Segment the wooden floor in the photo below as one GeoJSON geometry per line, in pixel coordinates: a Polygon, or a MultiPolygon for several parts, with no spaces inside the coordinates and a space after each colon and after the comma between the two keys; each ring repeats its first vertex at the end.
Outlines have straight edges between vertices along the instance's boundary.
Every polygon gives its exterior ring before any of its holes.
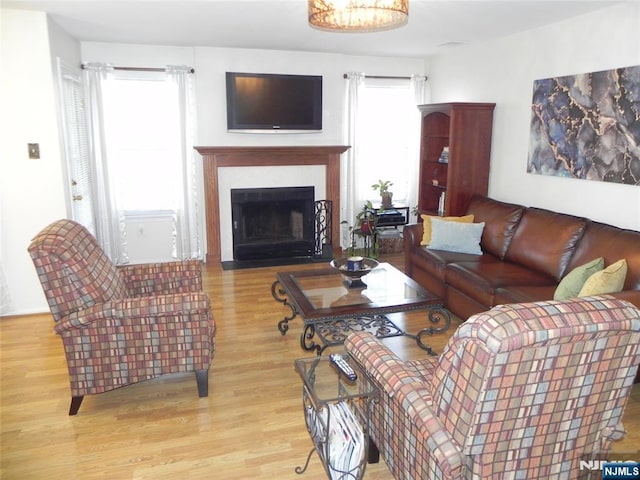
{"type": "MultiPolygon", "coordinates": [[[[313,456],[307,472],[302,476],[295,475],[294,468],[303,463],[311,447],[302,412],[300,380],[293,367],[294,358],[313,355],[300,349],[301,321],[292,320],[288,334],[282,337],[275,325],[288,310],[271,298],[270,287],[276,271],[319,268],[315,265],[295,266],[224,271],[218,266],[206,266],[205,288],[212,298],[217,326],[217,351],[210,373],[209,398],[198,398],[193,374],[180,374],[152,380],[99,395],[86,397],[77,416],[68,417],[69,388],[61,341],[52,332],[52,318],[48,314],[0,318],[0,367],[1,479],[7,479],[203,479],[326,479],[317,456],[313,456]]],[[[625,415],[625,426],[630,434],[613,448],[618,452],[636,452],[630,459],[638,459],[640,447],[640,385],[636,385],[625,415]]],[[[385,340],[401,357],[408,359],[425,355],[412,339],[398,337],[385,340]]],[[[395,315],[395,321],[405,330],[415,332],[425,324],[424,312],[395,315]]],[[[373,480],[391,479],[384,462],[367,466],[366,479],[373,480]]],[[[445,334],[434,335],[431,343],[439,353],[459,321],[445,334]]],[[[402,258],[393,256],[383,259],[401,267],[402,258]]]]}

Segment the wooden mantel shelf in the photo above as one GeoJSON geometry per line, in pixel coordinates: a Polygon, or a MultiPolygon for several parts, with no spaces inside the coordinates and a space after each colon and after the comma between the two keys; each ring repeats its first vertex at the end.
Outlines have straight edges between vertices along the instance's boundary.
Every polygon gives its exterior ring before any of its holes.
{"type": "Polygon", "coordinates": [[[196,146],[195,148],[201,155],[212,154],[227,154],[240,155],[244,154],[257,155],[262,153],[267,154],[290,155],[307,154],[341,154],[349,148],[348,146],[196,146]]]}
{"type": "Polygon", "coordinates": [[[333,204],[331,237],[334,248],[338,248],[340,241],[340,155],[347,150],[348,146],[199,146],[194,148],[203,156],[203,165],[205,192],[206,226],[207,238],[207,262],[221,263],[220,221],[218,179],[218,169],[222,167],[287,166],[325,165],[326,199],[331,200],[333,204]]]}

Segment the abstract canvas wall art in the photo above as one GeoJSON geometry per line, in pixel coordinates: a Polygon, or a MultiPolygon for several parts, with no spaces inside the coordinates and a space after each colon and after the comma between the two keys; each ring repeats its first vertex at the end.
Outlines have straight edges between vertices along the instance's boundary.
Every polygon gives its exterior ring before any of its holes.
{"type": "Polygon", "coordinates": [[[529,152],[527,172],[531,173],[635,185],[640,185],[640,65],[624,68],[538,80],[534,80],[529,152]]]}

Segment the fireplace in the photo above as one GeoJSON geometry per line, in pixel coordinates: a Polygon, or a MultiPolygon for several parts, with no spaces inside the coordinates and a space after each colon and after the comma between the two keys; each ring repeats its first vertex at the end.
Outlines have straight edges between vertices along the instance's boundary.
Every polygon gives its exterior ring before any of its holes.
{"type": "MultiPolygon", "coordinates": [[[[271,171],[283,169],[288,171],[321,168],[324,172],[321,185],[314,183],[318,196],[331,202],[332,206],[330,222],[330,243],[336,249],[340,244],[340,155],[347,150],[348,146],[200,146],[195,148],[202,155],[205,192],[205,201],[207,253],[206,258],[207,263],[219,263],[223,260],[231,260],[233,256],[231,235],[232,227],[230,217],[227,222],[224,217],[231,214],[229,189],[218,187],[225,171],[245,170],[250,173],[260,169],[271,171]],[[220,207],[226,204],[224,211],[220,207]]],[[[260,178],[260,184],[247,185],[245,181],[229,188],[257,187],[265,184],[264,178],[260,178]]],[[[317,179],[317,176],[307,177],[305,181],[287,185],[303,185],[311,183],[307,180],[311,178],[317,179]]],[[[280,187],[285,185],[279,181],[266,186],[280,187]]],[[[244,174],[244,179],[254,179],[253,175],[244,174]]]]}
{"type": "Polygon", "coordinates": [[[314,204],[315,190],[313,186],[299,187],[261,188],[231,189],[231,195],[234,260],[257,260],[277,258],[312,257],[314,250],[314,204]]]}

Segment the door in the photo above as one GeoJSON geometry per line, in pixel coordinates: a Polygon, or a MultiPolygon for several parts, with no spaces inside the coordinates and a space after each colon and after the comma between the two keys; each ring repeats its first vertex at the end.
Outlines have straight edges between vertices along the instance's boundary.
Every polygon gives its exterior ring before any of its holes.
{"type": "Polygon", "coordinates": [[[67,194],[66,204],[68,213],[71,218],[86,227],[92,234],[96,234],[95,222],[92,202],[91,171],[89,160],[89,149],[86,116],[82,80],[82,73],[79,68],[70,66],[64,63],[58,57],[58,70],[59,96],[65,158],[65,190],[67,194]]]}

